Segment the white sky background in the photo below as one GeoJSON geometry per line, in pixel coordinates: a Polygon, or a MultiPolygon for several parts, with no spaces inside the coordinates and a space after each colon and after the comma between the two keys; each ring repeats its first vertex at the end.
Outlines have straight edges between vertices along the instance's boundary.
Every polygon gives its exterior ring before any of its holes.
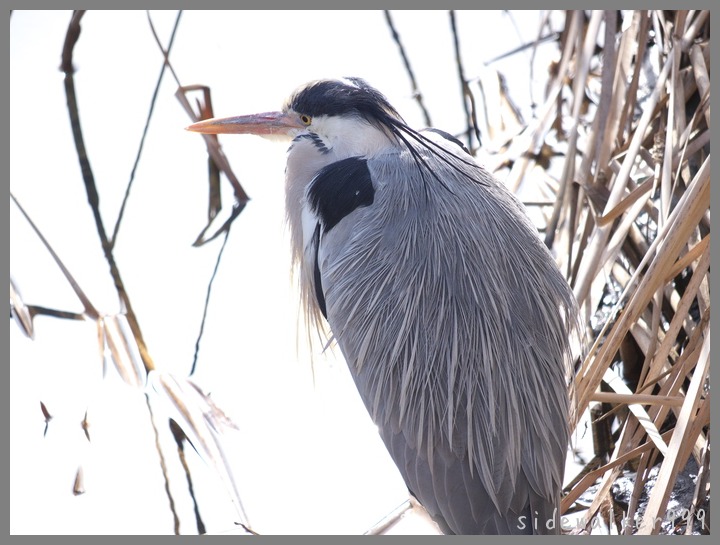
{"type": "MultiPolygon", "coordinates": [[[[213,290],[197,371],[193,378],[241,429],[227,436],[226,451],[253,527],[264,534],[360,534],[407,498],[406,490],[362,405],[341,359],[316,357],[314,385],[303,335],[296,343],[297,304],[289,273],[289,251],[284,224],[283,176],[285,145],[247,136],[223,136],[220,142],[251,201],[235,222],[213,290]]],[[[40,317],[35,320],[35,341],[24,338],[14,322],[10,322],[11,408],[11,446],[10,533],[65,534],[173,533],[172,522],[143,396],[122,383],[111,366],[103,379],[94,324],[40,317]],[[76,497],[71,493],[75,471],[83,465],[86,493],[76,497]],[[87,443],[80,424],[87,409],[92,443],[87,443]],[[45,439],[41,400],[53,416],[45,439]]],[[[292,90],[310,79],[347,75],[362,76],[384,93],[412,126],[423,124],[400,56],[380,11],[298,12],[187,12],[183,14],[170,58],[182,83],[210,85],[215,115],[224,116],[278,109],[292,90]]],[[[150,351],[159,369],[186,378],[191,365],[207,287],[221,239],[198,249],[190,245],[206,223],[207,163],[203,139],[182,129],[191,122],[174,96],[176,84],[166,72],[114,254],[150,351]]],[[[10,17],[10,187],[96,307],[109,315],[120,311],[87,200],[71,135],[59,63],[70,12],[15,12],[10,17]]],[[[106,230],[112,230],[135,157],[162,59],[143,12],[89,12],[85,15],[74,56],[76,89],[83,134],[98,188],[106,230]]],[[[454,134],[465,129],[448,13],[392,12],[435,125],[454,134]]],[[[64,279],[14,205],[10,204],[10,272],[27,303],[80,312],[81,308],[64,279]]],[[[514,21],[500,12],[457,12],[466,77],[479,75],[483,62],[536,38],[540,12],[513,13],[514,21]]],[[[232,530],[234,514],[227,495],[206,466],[188,449],[201,514],[210,533],[232,530]]],[[[518,68],[505,71],[514,99],[527,106],[528,53],[512,57],[518,68]]],[[[172,484],[184,534],[196,532],[183,474],[175,472],[172,484]]],[[[176,12],[151,12],[163,46],[167,45],[176,12]]],[[[179,469],[173,446],[164,449],[172,472],[179,469]]],[[[231,195],[223,178],[225,212],[231,208],[231,195]]],[[[553,45],[539,49],[552,56],[553,45]]]]}

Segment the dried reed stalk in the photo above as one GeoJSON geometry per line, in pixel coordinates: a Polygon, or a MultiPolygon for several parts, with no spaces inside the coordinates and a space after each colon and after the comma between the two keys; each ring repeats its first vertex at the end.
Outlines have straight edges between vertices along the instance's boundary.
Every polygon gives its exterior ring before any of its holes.
{"type": "MultiPolygon", "coordinates": [[[[564,512],[599,478],[599,490],[586,514],[587,527],[610,495],[611,486],[630,462],[639,464],[635,496],[630,511],[637,512],[639,495],[653,465],[659,464],[658,476],[636,527],[626,533],[651,534],[661,532],[671,490],[690,455],[701,464],[709,444],[710,262],[710,108],[710,25],[707,11],[634,12],[622,31],[613,13],[594,12],[580,20],[577,12],[567,14],[566,25],[570,39],[564,42],[557,78],[547,100],[563,97],[558,114],[568,143],[559,153],[564,160],[557,186],[556,201],[545,236],[569,274],[586,328],[586,350],[574,379],[578,416],[598,402],[626,407],[631,411],[612,410],[617,422],[615,449],[604,464],[575,482],[562,502],[564,512]],[[638,346],[639,354],[634,358],[622,357],[628,342],[638,346]],[[600,392],[601,385],[620,384],[613,392],[600,392]],[[610,306],[602,301],[610,296],[616,301],[610,306]]],[[[555,126],[536,121],[532,141],[546,137],[555,126]]],[[[707,494],[704,489],[696,499],[701,502],[707,494]]]]}

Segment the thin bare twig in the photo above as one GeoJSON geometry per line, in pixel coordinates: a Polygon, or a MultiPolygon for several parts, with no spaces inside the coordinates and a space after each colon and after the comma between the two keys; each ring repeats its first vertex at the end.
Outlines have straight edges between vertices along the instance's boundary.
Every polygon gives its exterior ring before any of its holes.
{"type": "Polygon", "coordinates": [[[487,66],[500,61],[517,54],[525,51],[528,49],[535,48],[539,45],[548,42],[553,42],[557,40],[559,36],[559,32],[550,32],[552,33],[540,36],[534,41],[522,44],[512,49],[498,55],[488,60],[484,61],[484,65],[487,66]]]}
{"type": "Polygon", "coordinates": [[[156,42],[164,57],[164,64],[170,71],[177,85],[181,87],[180,81],[172,65],[169,60],[169,53],[173,43],[174,37],[182,10],[179,10],[169,45],[167,49],[163,47],[158,36],[149,11],[146,12],[150,29],[156,42]]]}
{"type": "MultiPolygon", "coordinates": [[[[138,149],[129,179],[110,241],[111,248],[114,248],[125,209],[135,177],[136,171],[139,164],[150,123],[158,96],[160,87],[166,68],[170,66],[167,60],[174,41],[182,13],[179,9],[175,22],[168,46],[167,50],[163,49],[164,59],[152,97],[144,128],[141,137],[138,149]]],[[[158,39],[148,11],[147,15],[154,36],[158,39]]]]}
{"type": "Polygon", "coordinates": [[[39,315],[49,316],[62,319],[66,319],[80,321],[85,319],[85,315],[76,312],[54,309],[36,305],[28,305],[28,309],[33,317],[39,315]]]}
{"type": "Polygon", "coordinates": [[[155,366],[144,341],[142,333],[128,294],[122,281],[119,269],[113,255],[111,243],[107,236],[99,208],[99,196],[93,174],[87,154],[79,118],[79,113],[74,84],[74,69],[72,61],[74,47],[79,38],[81,29],[80,23],[85,11],[74,11],[67,33],[62,53],[62,69],[65,75],[64,82],[68,109],[74,140],[88,199],[93,215],[105,258],[109,264],[110,272],[120,299],[127,315],[127,319],[137,343],[146,371],[154,370],[155,366]]]}
{"type": "Polygon", "coordinates": [[[419,89],[416,79],[398,32],[397,31],[393,23],[389,10],[384,10],[385,18],[392,35],[393,40],[396,42],[405,67],[411,82],[413,96],[417,102],[423,114],[425,124],[428,128],[432,126],[430,115],[424,104],[422,94],[419,89]]]}
{"type": "Polygon", "coordinates": [[[205,535],[206,529],[202,517],[199,511],[199,507],[193,484],[190,468],[186,459],[184,446],[185,442],[190,440],[180,426],[171,417],[169,420],[169,427],[177,446],[177,453],[186,476],[188,487],[188,491],[193,503],[193,509],[197,525],[198,535],[205,535]]]}
{"type": "Polygon", "coordinates": [[[476,115],[474,104],[474,100],[467,81],[465,77],[461,54],[454,10],[450,10],[449,14],[455,52],[455,56],[461,88],[462,100],[467,126],[466,136],[469,150],[477,149],[473,145],[473,134],[477,140],[479,146],[481,146],[481,137],[476,115]]]}
{"type": "Polygon", "coordinates": [[[196,370],[201,340],[203,336],[210,300],[212,288],[216,275],[219,269],[220,263],[229,237],[230,229],[225,230],[225,236],[218,253],[211,277],[208,283],[199,333],[196,340],[192,366],[189,375],[192,376],[196,370]]]}
{"type": "Polygon", "coordinates": [[[55,262],[58,266],[78,298],[84,307],[84,316],[94,320],[99,318],[100,314],[91,302],[69,271],[60,258],[24,209],[11,192],[10,196],[17,207],[55,262]]]}
{"type": "Polygon", "coordinates": [[[150,416],[150,421],[153,431],[155,442],[156,451],[158,452],[160,464],[164,482],[164,487],[169,503],[170,510],[173,517],[173,526],[175,535],[180,535],[180,521],[175,504],[174,498],[170,488],[170,480],[166,463],[161,444],[159,432],[156,424],[150,396],[146,393],[145,396],[146,405],[150,416]]]}

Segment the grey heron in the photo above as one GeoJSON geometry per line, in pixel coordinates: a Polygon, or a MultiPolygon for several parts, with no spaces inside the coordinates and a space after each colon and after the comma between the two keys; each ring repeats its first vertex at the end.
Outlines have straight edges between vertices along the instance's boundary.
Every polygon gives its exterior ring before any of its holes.
{"type": "Polygon", "coordinates": [[[318,324],[325,318],[345,358],[362,399],[409,490],[446,533],[475,534],[559,533],[560,498],[568,440],[570,333],[576,317],[573,294],[519,200],[473,158],[459,141],[441,130],[413,130],[380,92],[358,77],[312,81],[293,92],[281,111],[201,121],[187,129],[207,134],[234,133],[289,137],[286,172],[286,213],[306,311],[318,324]]]}

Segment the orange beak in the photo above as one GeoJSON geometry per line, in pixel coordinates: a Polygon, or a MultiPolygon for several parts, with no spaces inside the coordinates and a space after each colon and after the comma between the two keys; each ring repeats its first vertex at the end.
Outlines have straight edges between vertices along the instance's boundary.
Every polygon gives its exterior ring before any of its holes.
{"type": "Polygon", "coordinates": [[[214,118],[198,122],[188,126],[185,130],[206,134],[251,134],[263,136],[283,135],[290,136],[295,130],[305,128],[305,124],[301,122],[297,114],[284,112],[266,112],[257,114],[222,118],[214,118]]]}

